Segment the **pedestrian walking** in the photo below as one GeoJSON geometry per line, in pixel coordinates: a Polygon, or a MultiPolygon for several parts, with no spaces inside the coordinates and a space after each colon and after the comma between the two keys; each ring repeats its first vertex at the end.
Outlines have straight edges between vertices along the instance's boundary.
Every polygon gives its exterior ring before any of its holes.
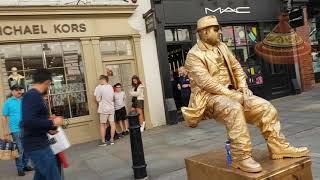
{"type": "Polygon", "coordinates": [[[115,92],[114,96],[115,102],[115,120],[120,127],[121,128],[121,132],[119,132],[123,135],[128,135],[129,133],[128,126],[129,128],[128,122],[126,109],[125,104],[126,99],[126,95],[124,91],[122,91],[120,82],[114,85],[115,92]]]}
{"type": "Polygon", "coordinates": [[[144,111],[144,87],[138,76],[134,75],[132,78],[132,88],[130,92],[130,94],[132,97],[132,111],[138,112],[139,114],[139,121],[141,128],[140,127],[141,132],[143,132],[145,128],[144,111]]]}
{"type": "Polygon", "coordinates": [[[19,125],[21,121],[22,111],[21,113],[22,96],[22,92],[23,88],[17,84],[10,87],[12,96],[8,98],[4,104],[2,111],[3,116],[5,139],[9,139],[10,134],[11,135],[13,140],[16,144],[18,149],[19,155],[19,157],[15,160],[17,172],[18,172],[18,176],[25,176],[25,171],[31,171],[34,169],[28,165],[28,159],[24,152],[22,145],[21,138],[21,130],[19,125]],[[10,132],[7,131],[9,130],[10,132]]]}
{"type": "Polygon", "coordinates": [[[177,85],[179,90],[181,91],[181,103],[183,107],[188,107],[189,102],[190,98],[191,91],[190,84],[190,80],[187,74],[187,72],[186,70],[183,66],[179,68],[179,72],[178,85],[177,85]]]}
{"type": "Polygon", "coordinates": [[[109,84],[108,83],[108,76],[102,75],[101,74],[99,79],[100,83],[95,89],[94,95],[96,98],[97,103],[98,101],[98,112],[100,115],[100,123],[101,143],[97,146],[105,146],[107,145],[106,140],[106,131],[108,126],[108,122],[111,127],[111,131],[110,144],[112,145],[114,144],[114,140],[115,132],[116,128],[114,120],[114,94],[113,87],[109,84]]]}
{"type": "Polygon", "coordinates": [[[24,96],[22,102],[22,120],[20,124],[22,129],[22,143],[24,150],[26,154],[31,160],[34,166],[35,172],[34,176],[34,180],[61,180],[61,176],[59,172],[56,156],[54,154],[51,150],[47,134],[49,131],[56,130],[57,127],[63,125],[64,121],[62,117],[56,117],[52,120],[49,120],[49,111],[43,96],[47,91],[52,81],[51,73],[45,69],[36,69],[32,76],[33,82],[32,87],[24,96]]]}

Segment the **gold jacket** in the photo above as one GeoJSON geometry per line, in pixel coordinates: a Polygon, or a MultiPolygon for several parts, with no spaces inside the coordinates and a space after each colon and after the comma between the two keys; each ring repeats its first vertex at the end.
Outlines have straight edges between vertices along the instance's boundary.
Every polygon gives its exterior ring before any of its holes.
{"type": "Polygon", "coordinates": [[[246,76],[238,60],[234,57],[232,53],[225,44],[221,42],[218,46],[212,46],[199,40],[188,53],[185,64],[190,79],[191,93],[189,107],[185,107],[181,108],[183,116],[187,123],[191,127],[196,127],[199,122],[203,119],[205,119],[204,114],[208,100],[211,96],[218,95],[224,95],[235,99],[241,103],[243,96],[238,92],[236,90],[248,87],[246,81],[246,76]],[[220,69],[218,61],[221,56],[219,55],[218,48],[226,61],[227,66],[230,75],[230,79],[235,90],[231,90],[222,83],[219,74],[220,69]]]}

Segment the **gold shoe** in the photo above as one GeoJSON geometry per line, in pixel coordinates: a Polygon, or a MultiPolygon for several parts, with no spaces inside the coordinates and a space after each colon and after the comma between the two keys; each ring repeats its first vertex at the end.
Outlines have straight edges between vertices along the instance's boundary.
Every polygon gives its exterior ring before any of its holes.
{"type": "Polygon", "coordinates": [[[279,150],[280,151],[271,153],[271,158],[275,160],[275,159],[292,158],[297,158],[301,157],[308,156],[310,152],[308,148],[306,147],[301,147],[297,148],[292,146],[288,146],[287,148],[279,150]]]}
{"type": "Polygon", "coordinates": [[[237,168],[241,170],[246,172],[253,173],[261,172],[262,170],[262,169],[261,165],[257,162],[251,157],[248,158],[240,161],[234,162],[232,163],[232,167],[237,168]]]}

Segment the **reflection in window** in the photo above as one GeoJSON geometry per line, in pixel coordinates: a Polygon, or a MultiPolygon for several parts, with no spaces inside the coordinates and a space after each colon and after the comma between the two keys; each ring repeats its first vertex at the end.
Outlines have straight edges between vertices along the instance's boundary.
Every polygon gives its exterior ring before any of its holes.
{"type": "Polygon", "coordinates": [[[29,44],[21,44],[21,49],[23,61],[24,67],[25,70],[34,69],[44,68],[43,56],[43,52],[41,43],[31,43],[29,44]]]}
{"type": "Polygon", "coordinates": [[[178,38],[175,38],[175,31],[172,29],[166,29],[165,32],[165,38],[167,42],[174,41],[178,38]]]}
{"type": "Polygon", "coordinates": [[[132,55],[132,51],[131,44],[129,40],[117,40],[116,43],[116,45],[119,57],[120,56],[130,56],[132,55]]]}
{"type": "Polygon", "coordinates": [[[115,41],[100,41],[100,46],[101,54],[104,56],[116,56],[117,54],[116,45],[115,41]]]}
{"type": "Polygon", "coordinates": [[[62,55],[62,51],[61,44],[60,42],[56,42],[52,43],[44,43],[43,46],[43,50],[45,55],[46,63],[46,64],[48,68],[59,67],[63,67],[62,55]]]}
{"type": "MultiPolygon", "coordinates": [[[[22,44],[0,45],[0,57],[3,64],[2,72],[5,72],[3,78],[8,79],[12,75],[19,75],[21,80],[21,85],[24,85],[26,91],[31,88],[32,79],[32,75],[35,70],[41,68],[47,68],[52,74],[52,85],[49,89],[49,103],[50,113],[67,118],[89,115],[89,112],[87,102],[87,97],[84,68],[80,49],[80,43],[77,41],[67,41],[63,42],[32,43],[22,44]],[[16,70],[12,71],[13,66],[16,70]]],[[[12,82],[8,81],[4,81],[5,93],[10,92],[9,87],[12,82]]]]}
{"type": "Polygon", "coordinates": [[[178,35],[178,37],[179,41],[183,41],[190,40],[189,30],[187,29],[177,29],[178,35]]]}
{"type": "Polygon", "coordinates": [[[6,70],[7,72],[12,71],[13,66],[14,67],[19,71],[23,69],[21,56],[20,45],[18,44],[11,44],[9,45],[4,45],[0,46],[0,56],[3,62],[4,63],[5,63],[6,70]]]}
{"type": "Polygon", "coordinates": [[[165,29],[165,34],[166,42],[179,41],[189,41],[191,40],[190,35],[190,30],[185,28],[179,28],[175,29],[171,28],[169,29],[165,29]]]}
{"type": "MultiPolygon", "coordinates": [[[[315,19],[313,19],[310,25],[310,37],[311,45],[318,45],[318,41],[316,37],[317,33],[317,29],[315,19]]],[[[319,27],[318,28],[319,30],[319,27]]]]}

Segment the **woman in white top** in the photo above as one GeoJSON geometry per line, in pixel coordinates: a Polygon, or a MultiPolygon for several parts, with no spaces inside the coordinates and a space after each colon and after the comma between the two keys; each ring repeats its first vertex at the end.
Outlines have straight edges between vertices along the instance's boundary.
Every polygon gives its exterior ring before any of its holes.
{"type": "Polygon", "coordinates": [[[139,113],[139,117],[140,127],[141,132],[143,132],[145,128],[144,113],[144,87],[140,80],[138,76],[134,75],[132,78],[132,88],[130,92],[130,94],[132,97],[132,111],[135,111],[139,113]]]}

